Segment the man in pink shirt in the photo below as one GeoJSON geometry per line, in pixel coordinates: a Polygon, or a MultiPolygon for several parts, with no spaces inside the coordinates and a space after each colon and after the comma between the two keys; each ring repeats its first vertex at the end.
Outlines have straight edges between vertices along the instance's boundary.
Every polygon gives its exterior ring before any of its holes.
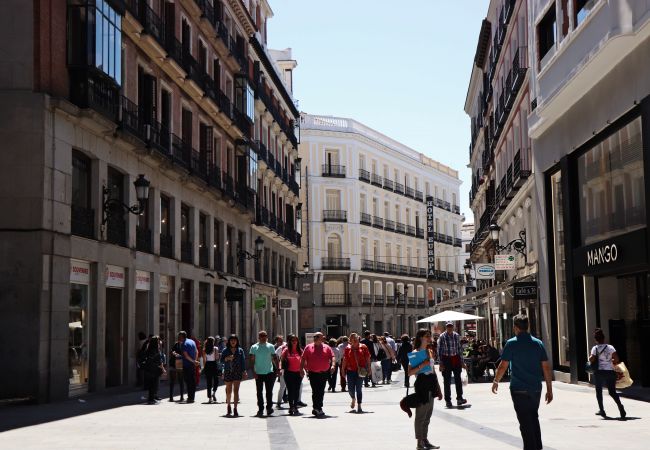
{"type": "Polygon", "coordinates": [[[301,376],[304,376],[304,372],[306,367],[312,390],[312,395],[313,407],[312,414],[317,417],[323,417],[325,414],[322,410],[325,387],[330,375],[335,369],[335,356],[331,348],[323,343],[324,336],[320,331],[313,336],[314,342],[307,345],[303,352],[301,362],[301,376]]]}

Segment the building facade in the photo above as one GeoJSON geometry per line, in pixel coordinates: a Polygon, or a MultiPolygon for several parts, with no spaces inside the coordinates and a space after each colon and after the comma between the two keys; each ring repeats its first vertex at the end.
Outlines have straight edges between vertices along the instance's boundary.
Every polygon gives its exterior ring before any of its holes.
{"type": "Polygon", "coordinates": [[[298,190],[294,162],[298,152],[293,122],[298,117],[286,79],[290,79],[291,61],[274,62],[266,46],[267,19],[273,14],[265,0],[185,0],[167,1],[75,0],[56,2],[11,2],[15,27],[2,29],[4,70],[0,78],[0,103],[5,119],[0,126],[5,149],[0,157],[1,184],[0,200],[7,212],[0,219],[0,307],[2,328],[8,336],[19,336],[30,352],[16,354],[5,347],[0,354],[15,361],[1,376],[2,398],[28,397],[45,402],[135,382],[138,332],[164,335],[167,347],[182,328],[202,340],[208,335],[238,333],[245,344],[260,326],[280,331],[296,330],[297,296],[287,271],[295,267],[300,243],[296,219],[298,190]],[[261,213],[271,192],[282,227],[266,222],[261,213]],[[140,199],[136,182],[142,174],[150,184],[148,197],[140,199]],[[278,298],[292,314],[278,314],[285,322],[275,321],[278,298]],[[257,274],[280,267],[279,276],[266,279],[257,274]],[[265,306],[254,299],[264,295],[270,297],[265,306]]]}
{"type": "Polygon", "coordinates": [[[557,378],[572,382],[588,380],[584,368],[585,356],[593,342],[593,329],[600,326],[634,376],[635,385],[650,387],[650,353],[643,343],[650,325],[650,304],[648,295],[650,250],[647,222],[650,186],[650,69],[646,62],[650,53],[650,2],[633,0],[576,2],[548,0],[530,1],[531,58],[531,113],[529,117],[529,133],[533,141],[536,189],[537,221],[540,225],[540,297],[545,300],[541,310],[548,319],[545,326],[557,378]]]}
{"type": "Polygon", "coordinates": [[[528,9],[526,1],[506,0],[492,0],[481,27],[464,109],[471,118],[470,166],[472,171],[472,184],[469,197],[470,206],[474,214],[475,233],[469,249],[473,264],[494,263],[497,254],[511,254],[515,260],[510,269],[495,271],[492,279],[477,280],[478,296],[472,310],[488,320],[480,323],[490,331],[486,336],[497,346],[511,336],[512,316],[521,311],[528,313],[532,320],[534,333],[538,332],[538,305],[536,300],[514,301],[513,280],[537,280],[538,228],[533,208],[534,182],[530,140],[528,134],[528,118],[531,102],[529,90],[529,56],[528,9]],[[492,239],[490,227],[500,229],[498,242],[492,239]],[[523,248],[519,243],[508,248],[501,248],[518,239],[524,243],[523,248]]]}
{"type": "Polygon", "coordinates": [[[459,286],[463,285],[462,265],[458,266],[458,256],[461,248],[459,194],[460,182],[456,171],[434,161],[394,140],[351,119],[302,114],[301,119],[301,136],[300,151],[303,179],[301,192],[303,208],[303,251],[310,268],[309,275],[300,277],[301,333],[322,330],[332,337],[368,329],[378,332],[388,331],[396,335],[404,332],[414,333],[418,319],[429,315],[435,303],[459,294],[459,286]],[[431,205],[427,218],[427,199],[431,205]]]}

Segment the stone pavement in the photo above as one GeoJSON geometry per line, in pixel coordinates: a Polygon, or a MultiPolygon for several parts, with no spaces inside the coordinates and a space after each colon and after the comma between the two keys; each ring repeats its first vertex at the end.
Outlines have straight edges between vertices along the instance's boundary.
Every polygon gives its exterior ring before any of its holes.
{"type": "MultiPolygon", "coordinates": [[[[236,419],[225,418],[225,404],[201,404],[205,399],[204,391],[197,392],[197,403],[191,405],[163,402],[156,406],[145,405],[140,399],[140,392],[133,391],[88,395],[79,400],[41,406],[13,406],[0,408],[0,449],[132,449],[178,448],[193,449],[222,448],[241,450],[282,450],[305,449],[323,450],[414,449],[413,422],[396,405],[405,393],[402,371],[392,385],[364,390],[364,414],[350,413],[348,393],[326,393],[324,410],[328,416],[322,419],[312,418],[310,407],[302,409],[303,415],[298,417],[288,416],[286,410],[276,411],[271,418],[256,418],[255,387],[252,381],[242,383],[240,413],[244,416],[236,419]]],[[[628,399],[624,401],[630,420],[624,422],[612,419],[606,420],[594,415],[597,408],[593,391],[588,387],[555,383],[555,399],[552,404],[540,406],[541,425],[545,449],[608,449],[619,447],[628,450],[650,448],[650,404],[628,399]]],[[[521,449],[519,431],[506,383],[501,383],[498,396],[491,395],[489,383],[476,383],[466,387],[466,396],[472,406],[462,410],[447,410],[436,402],[430,428],[429,440],[445,449],[521,449]]],[[[617,411],[612,401],[605,395],[607,411],[613,414],[617,411]]],[[[310,405],[310,389],[306,382],[302,399],[310,405]]],[[[220,402],[224,402],[225,390],[220,386],[217,396],[220,402]]],[[[167,385],[162,385],[161,393],[166,392],[167,385]]]]}

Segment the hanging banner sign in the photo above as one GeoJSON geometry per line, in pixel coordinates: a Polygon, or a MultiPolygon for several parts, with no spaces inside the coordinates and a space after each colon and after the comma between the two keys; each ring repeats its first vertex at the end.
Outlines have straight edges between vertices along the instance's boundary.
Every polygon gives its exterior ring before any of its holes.
{"type": "Polygon", "coordinates": [[[145,291],[149,291],[151,286],[151,276],[149,272],[136,270],[136,290],[145,291]]]}
{"type": "Polygon", "coordinates": [[[280,308],[283,309],[290,309],[292,306],[292,300],[290,299],[280,299],[280,308]]]}
{"type": "Polygon", "coordinates": [[[169,276],[164,275],[160,275],[160,292],[163,293],[169,293],[170,291],[170,281],[169,276]]]}
{"type": "Polygon", "coordinates": [[[475,265],[476,279],[495,279],[495,269],[494,264],[488,263],[479,263],[475,265]]]}
{"type": "Polygon", "coordinates": [[[504,255],[494,255],[495,266],[495,270],[512,270],[516,269],[516,264],[515,255],[506,254],[504,255]]]}
{"type": "Polygon", "coordinates": [[[90,282],[90,263],[83,261],[70,259],[70,282],[75,284],[79,284],[88,285],[90,282]]]}
{"type": "Polygon", "coordinates": [[[258,296],[254,301],[254,309],[257,311],[261,310],[265,310],[267,306],[267,301],[266,297],[260,296],[258,296]]]}
{"type": "Polygon", "coordinates": [[[435,279],[435,257],[434,218],[434,200],[433,196],[427,196],[426,199],[427,232],[427,279],[431,280],[435,279]]]}
{"type": "Polygon", "coordinates": [[[105,273],[106,281],[106,287],[124,288],[125,284],[125,272],[124,268],[116,266],[108,265],[107,264],[105,273]]]}
{"type": "Polygon", "coordinates": [[[537,289],[537,282],[515,282],[513,286],[513,296],[514,300],[533,300],[537,299],[538,290],[537,289]]]}

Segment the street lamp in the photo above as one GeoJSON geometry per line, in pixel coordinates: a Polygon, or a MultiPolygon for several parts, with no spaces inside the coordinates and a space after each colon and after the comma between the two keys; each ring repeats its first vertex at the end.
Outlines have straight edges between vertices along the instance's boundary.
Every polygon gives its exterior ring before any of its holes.
{"type": "Polygon", "coordinates": [[[523,255],[526,265],[527,263],[526,246],[526,230],[524,229],[519,232],[519,237],[502,246],[499,243],[500,227],[496,223],[492,223],[489,228],[491,238],[494,243],[497,253],[504,251],[508,251],[514,250],[522,255],[523,255]]]}
{"type": "Polygon", "coordinates": [[[468,282],[471,281],[471,273],[472,265],[470,259],[466,259],[465,265],[463,266],[466,279],[468,282]]]}
{"type": "Polygon", "coordinates": [[[104,225],[111,219],[113,214],[120,210],[126,212],[137,215],[141,214],[145,211],[147,202],[149,197],[149,191],[150,183],[143,174],[139,174],[137,179],[133,183],[135,187],[138,204],[130,206],[127,205],[121,200],[111,196],[111,188],[104,186],[103,189],[103,209],[102,225],[104,225]]]}
{"type": "Polygon", "coordinates": [[[259,235],[254,242],[255,246],[255,253],[253,254],[245,250],[239,249],[237,255],[239,259],[258,260],[259,259],[264,248],[264,241],[259,235]]]}

